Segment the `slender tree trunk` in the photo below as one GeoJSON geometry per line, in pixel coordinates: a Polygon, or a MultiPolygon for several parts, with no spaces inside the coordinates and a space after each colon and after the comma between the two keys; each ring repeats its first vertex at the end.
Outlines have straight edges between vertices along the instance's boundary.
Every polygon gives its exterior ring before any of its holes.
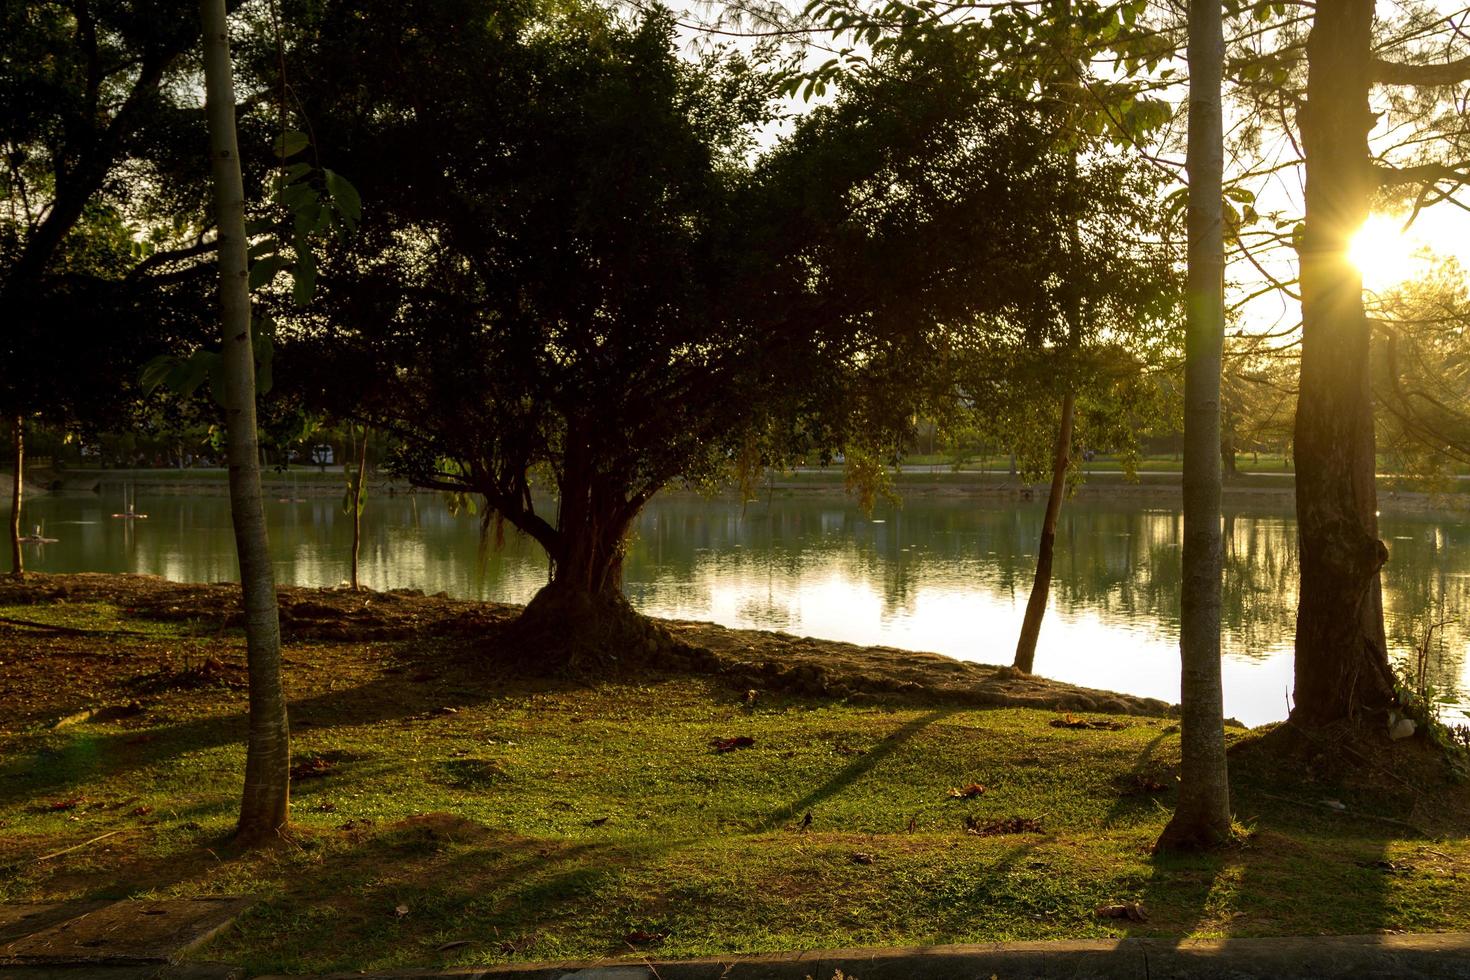
{"type": "Polygon", "coordinates": [[[12,506],[10,518],[10,536],[12,555],[12,575],[17,578],[24,577],[24,562],[21,538],[21,515],[23,492],[24,441],[24,426],[23,417],[17,413],[12,420],[12,434],[14,461],[14,470],[12,492],[12,506]]]}
{"type": "Polygon", "coordinates": [[[245,610],[249,689],[249,728],[245,782],[236,838],[247,844],[278,834],[288,823],[289,789],[289,734],[286,703],[282,684],[279,621],[261,495],[255,400],[254,352],[251,337],[247,247],[244,223],[244,194],[239,158],[227,17],[224,0],[201,0],[207,115],[213,173],[213,195],[218,227],[227,446],[231,507],[245,610]]]}
{"type": "Polygon", "coordinates": [[[1075,394],[1069,391],[1063,398],[1053,460],[1052,477],[1038,548],[1036,572],[1017,645],[1013,664],[1016,669],[1029,673],[1033,670],[1036,644],[1048,601],[1052,571],[1056,526],[1065,493],[1075,408],[1075,394]]]}
{"type": "Polygon", "coordinates": [[[1222,431],[1220,446],[1220,452],[1223,475],[1227,480],[1238,476],[1236,443],[1234,433],[1228,429],[1222,431]]]}
{"type": "Polygon", "coordinates": [[[363,430],[356,477],[353,488],[352,500],[353,530],[351,566],[351,588],[355,591],[359,590],[359,561],[361,537],[361,523],[363,484],[365,477],[368,437],[368,430],[366,425],[363,430]]]}
{"type": "Polygon", "coordinates": [[[1384,632],[1379,574],[1388,552],[1378,535],[1375,477],[1375,447],[1370,379],[1370,332],[1362,302],[1361,276],[1347,256],[1349,240],[1367,218],[1372,187],[1368,135],[1374,120],[1369,104],[1373,0],[1319,0],[1308,42],[1308,101],[1298,115],[1306,163],[1305,226],[1300,255],[1303,331],[1300,389],[1295,432],[1296,491],[1300,565],[1293,719],[1314,724],[1379,717],[1396,703],[1384,632]]]}
{"type": "Polygon", "coordinates": [[[1229,837],[1231,822],[1223,721],[1220,633],[1222,591],[1220,393],[1224,319],[1223,302],[1223,143],[1221,89],[1224,52],[1221,0],[1189,0],[1189,42],[1190,94],[1187,163],[1189,182],[1185,406],[1181,632],[1181,776],[1177,809],[1158,842],[1162,849],[1193,849],[1217,846],[1229,837]]]}

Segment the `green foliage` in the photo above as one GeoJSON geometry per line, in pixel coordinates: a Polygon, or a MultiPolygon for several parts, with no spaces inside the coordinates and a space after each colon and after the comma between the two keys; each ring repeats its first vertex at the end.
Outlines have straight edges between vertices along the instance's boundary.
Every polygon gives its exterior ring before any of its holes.
{"type": "Polygon", "coordinates": [[[914,409],[952,387],[944,359],[951,324],[970,324],[977,309],[1019,311],[1050,302],[1043,284],[1055,258],[1033,247],[1076,200],[1055,191],[1066,174],[1045,106],[995,89],[982,58],[945,38],[911,54],[880,58],[762,155],[755,136],[776,117],[782,70],[729,50],[682,60],[666,11],[626,21],[592,8],[533,9],[480,0],[449,3],[323,5],[289,56],[294,84],[315,114],[316,151],[332,168],[356,173],[367,212],[358,236],[323,249],[323,304],[294,319],[310,347],[318,393],[350,376],[361,416],[396,436],[399,468],[426,487],[484,496],[490,508],[541,541],[557,564],[580,534],[616,537],[646,499],[670,482],[701,483],[716,474],[869,442],[893,446],[912,424],[914,409]],[[536,511],[529,474],[546,469],[563,500],[557,526],[536,511]],[[388,67],[363,79],[347,69],[364,58],[388,67]]]}

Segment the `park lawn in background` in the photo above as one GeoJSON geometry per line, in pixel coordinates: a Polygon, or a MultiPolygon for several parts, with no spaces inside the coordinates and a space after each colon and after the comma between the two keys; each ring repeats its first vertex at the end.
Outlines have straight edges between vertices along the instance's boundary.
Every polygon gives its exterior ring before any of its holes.
{"type": "Polygon", "coordinates": [[[513,678],[494,668],[493,648],[462,637],[294,642],[285,653],[294,735],[293,835],[276,847],[240,856],[227,847],[244,761],[243,639],[204,616],[155,620],[98,601],[3,606],[0,616],[84,633],[0,624],[0,901],[253,894],[260,903],[197,957],[238,962],[253,971],[317,971],[637,955],[684,956],[809,948],[1152,935],[1235,936],[1470,929],[1470,797],[1416,739],[1394,772],[1344,785],[1299,766],[1273,766],[1247,745],[1232,755],[1239,843],[1218,856],[1155,858],[1150,848],[1171,810],[1179,739],[1172,719],[957,707],[918,699],[862,704],[731,688],[711,677],[671,675],[591,686],[513,678]],[[1143,901],[1147,922],[1099,917],[1099,906],[1143,901]],[[77,721],[80,708],[113,705],[116,713],[77,721]],[[754,744],[717,752],[714,742],[743,736],[754,744]],[[1118,729],[1055,727],[1080,721],[1117,722],[1118,729]],[[988,832],[1015,816],[1022,833],[988,832]],[[39,857],[117,831],[58,857],[39,857]]]}

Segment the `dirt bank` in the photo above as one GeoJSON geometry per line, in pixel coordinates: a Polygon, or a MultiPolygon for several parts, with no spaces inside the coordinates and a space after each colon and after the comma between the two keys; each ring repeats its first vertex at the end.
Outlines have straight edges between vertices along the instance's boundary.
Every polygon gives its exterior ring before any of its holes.
{"type": "MultiPolygon", "coordinates": [[[[733,630],[706,622],[663,621],[678,643],[650,667],[657,671],[713,675],[735,688],[843,698],[858,702],[941,702],[973,706],[1015,706],[1057,710],[1157,716],[1176,713],[1174,708],[1159,700],[1078,687],[996,666],[959,661],[936,654],[857,645],[763,631],[733,630]]],[[[386,593],[288,587],[279,590],[282,628],[287,641],[365,642],[452,637],[459,656],[479,657],[493,663],[504,651],[503,627],[518,615],[519,606],[461,600],[404,589],[386,593]]],[[[193,621],[201,631],[218,631],[238,625],[241,620],[238,585],[173,583],[153,576],[86,573],[70,575],[29,574],[24,581],[0,580],[0,606],[103,602],[121,607],[129,618],[193,621]]],[[[22,634],[36,627],[0,620],[0,630],[22,634]]]]}

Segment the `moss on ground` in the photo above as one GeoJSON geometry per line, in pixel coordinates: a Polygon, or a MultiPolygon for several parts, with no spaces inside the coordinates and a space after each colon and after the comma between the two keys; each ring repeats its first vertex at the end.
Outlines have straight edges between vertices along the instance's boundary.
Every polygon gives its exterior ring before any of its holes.
{"type": "Polygon", "coordinates": [[[484,644],[452,632],[370,642],[300,641],[287,650],[297,768],[291,837],[269,851],[234,856],[221,844],[231,827],[244,760],[243,641],[206,617],[141,618],[127,603],[96,600],[0,606],[0,617],[63,627],[71,633],[0,623],[0,901],[251,893],[262,901],[200,956],[241,962],[253,971],[339,970],[624,955],[651,949],[673,956],[798,948],[1141,935],[1230,936],[1470,929],[1470,792],[1444,779],[1429,750],[1412,739],[1350,781],[1298,761],[1284,767],[1251,747],[1257,735],[1233,731],[1239,846],[1209,857],[1154,857],[1150,848],[1171,810],[1179,739],[1169,719],[1110,715],[1120,729],[1057,728],[1057,712],[908,701],[876,704],[789,695],[685,674],[588,686],[529,680],[500,673],[484,644]],[[1143,900],[1148,922],[1098,918],[1099,905],[1143,900]],[[87,706],[133,704],[112,718],[51,725],[87,706]],[[1007,817],[1040,818],[1040,832],[985,834],[1007,817]],[[718,752],[711,742],[741,736],[754,745],[718,752]],[[109,837],[55,858],[37,858],[117,830],[109,837]]]}

